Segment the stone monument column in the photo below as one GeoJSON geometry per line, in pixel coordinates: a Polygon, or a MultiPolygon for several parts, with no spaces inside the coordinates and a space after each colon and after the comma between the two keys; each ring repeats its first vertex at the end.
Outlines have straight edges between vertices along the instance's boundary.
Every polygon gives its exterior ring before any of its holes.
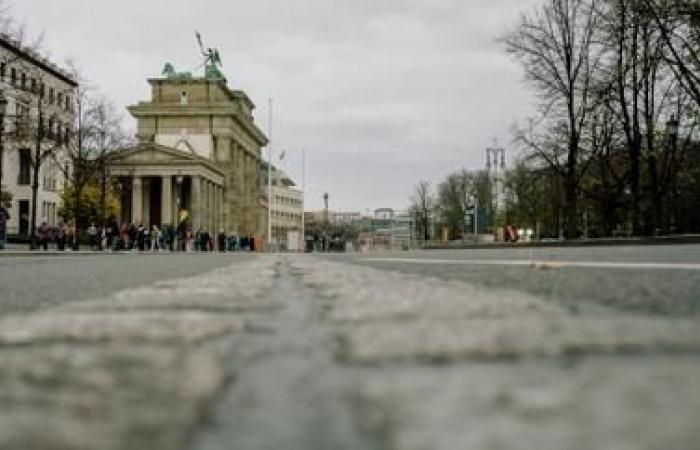
{"type": "Polygon", "coordinates": [[[138,176],[132,176],[132,211],[131,218],[132,223],[137,224],[137,225],[143,221],[143,182],[142,177],[138,176]]]}
{"type": "Polygon", "coordinates": [[[172,185],[172,176],[162,176],[162,187],[161,210],[161,227],[168,225],[173,226],[173,208],[172,185]]]}
{"type": "Polygon", "coordinates": [[[192,226],[193,232],[196,232],[202,224],[202,194],[201,177],[197,176],[192,176],[191,191],[191,208],[192,226]]]}

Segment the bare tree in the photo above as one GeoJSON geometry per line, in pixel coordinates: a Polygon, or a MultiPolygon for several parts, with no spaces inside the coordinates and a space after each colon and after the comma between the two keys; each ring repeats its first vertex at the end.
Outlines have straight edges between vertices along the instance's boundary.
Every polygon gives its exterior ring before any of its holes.
{"type": "Polygon", "coordinates": [[[667,62],[674,72],[681,85],[693,98],[696,104],[700,106],[700,4],[695,0],[640,0],[646,11],[653,19],[668,50],[667,62]]]}
{"type": "Polygon", "coordinates": [[[597,0],[548,0],[530,16],[524,15],[516,28],[505,36],[506,50],[521,62],[526,74],[526,79],[539,93],[543,101],[543,114],[556,123],[566,136],[566,157],[561,171],[564,179],[566,206],[565,234],[569,238],[577,237],[578,212],[577,208],[582,155],[581,148],[582,133],[595,99],[592,95],[594,75],[599,68],[602,51],[595,39],[598,26],[597,0]]]}
{"type": "Polygon", "coordinates": [[[103,223],[107,221],[107,192],[109,188],[108,159],[111,153],[129,146],[133,144],[124,129],[121,115],[117,113],[117,110],[113,103],[104,97],[96,97],[93,101],[90,111],[89,117],[94,129],[95,138],[93,154],[95,161],[97,173],[99,174],[100,194],[100,201],[103,223]]]}
{"type": "Polygon", "coordinates": [[[415,188],[411,201],[412,202],[410,210],[415,215],[416,229],[417,233],[420,233],[424,242],[430,241],[429,224],[430,218],[434,210],[435,204],[435,200],[431,190],[430,183],[426,181],[421,181],[415,188]]]}

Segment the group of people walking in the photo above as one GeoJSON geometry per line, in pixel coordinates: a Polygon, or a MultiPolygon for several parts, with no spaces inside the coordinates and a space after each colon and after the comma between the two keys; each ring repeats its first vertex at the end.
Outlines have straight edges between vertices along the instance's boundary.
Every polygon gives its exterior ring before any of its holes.
{"type": "MultiPolygon", "coordinates": [[[[136,224],[118,223],[113,219],[99,227],[92,223],[86,230],[88,244],[91,250],[100,251],[146,251],[157,252],[161,251],[208,252],[256,251],[255,239],[251,237],[240,237],[236,235],[228,235],[222,231],[216,237],[203,227],[194,231],[184,223],[176,229],[170,226],[159,227],[158,225],[147,226],[142,223],[136,224]]],[[[76,236],[74,227],[67,224],[61,223],[55,227],[49,226],[46,222],[42,222],[37,233],[39,247],[47,250],[50,242],[55,242],[57,249],[61,251],[72,248],[75,244],[76,236]]]]}

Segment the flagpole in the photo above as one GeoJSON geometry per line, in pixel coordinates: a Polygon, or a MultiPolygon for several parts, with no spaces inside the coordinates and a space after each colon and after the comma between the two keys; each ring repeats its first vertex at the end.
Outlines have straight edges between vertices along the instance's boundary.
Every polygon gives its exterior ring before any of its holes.
{"type": "Polygon", "coordinates": [[[268,218],[267,241],[267,246],[269,250],[272,245],[272,209],[273,201],[271,193],[272,166],[273,150],[273,99],[269,97],[268,107],[269,119],[268,126],[269,124],[268,139],[268,177],[267,181],[268,183],[267,187],[268,205],[268,218]]]}
{"type": "Polygon", "coordinates": [[[302,198],[301,205],[302,209],[301,214],[301,252],[304,253],[306,252],[305,225],[305,207],[306,185],[306,149],[302,149],[302,198]]]}

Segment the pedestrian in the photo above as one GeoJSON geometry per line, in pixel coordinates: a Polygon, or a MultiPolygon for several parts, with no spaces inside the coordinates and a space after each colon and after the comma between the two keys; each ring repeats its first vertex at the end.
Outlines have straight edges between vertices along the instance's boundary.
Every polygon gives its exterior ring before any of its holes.
{"type": "Polygon", "coordinates": [[[202,237],[203,251],[205,252],[209,252],[212,250],[211,241],[211,237],[209,233],[205,228],[203,231],[202,237]]]}
{"type": "Polygon", "coordinates": [[[226,235],[223,229],[221,229],[219,234],[217,238],[218,246],[218,251],[221,252],[225,252],[226,250],[226,235]]]}
{"type": "Polygon", "coordinates": [[[96,250],[98,238],[98,231],[93,221],[88,229],[89,243],[91,250],[96,250]]]}
{"type": "Polygon", "coordinates": [[[201,228],[199,228],[196,232],[194,238],[194,243],[195,251],[200,252],[202,249],[202,244],[203,234],[201,228]]]}
{"type": "Polygon", "coordinates": [[[66,227],[66,232],[65,236],[66,240],[66,244],[64,245],[67,245],[69,249],[74,250],[76,249],[76,246],[74,228],[71,224],[66,227]]]}
{"type": "Polygon", "coordinates": [[[130,244],[129,237],[129,233],[130,227],[126,223],[122,223],[121,227],[119,229],[119,234],[117,248],[118,249],[128,250],[130,244]]]}
{"type": "Polygon", "coordinates": [[[43,220],[38,230],[38,234],[39,244],[40,248],[43,248],[44,252],[48,250],[48,243],[50,230],[46,220],[43,220]]]}
{"type": "Polygon", "coordinates": [[[9,213],[0,200],[0,250],[4,250],[6,243],[6,239],[7,221],[10,217],[9,213]]]}
{"type": "Polygon", "coordinates": [[[152,227],[150,235],[151,243],[151,251],[154,252],[157,250],[160,250],[161,246],[161,242],[162,236],[159,236],[160,232],[159,228],[155,223],[152,227]]]}
{"type": "Polygon", "coordinates": [[[145,232],[144,228],[143,223],[139,223],[138,227],[136,231],[136,245],[133,250],[136,250],[143,251],[145,246],[145,232]]]}
{"type": "Polygon", "coordinates": [[[103,251],[107,249],[109,240],[109,229],[107,225],[108,224],[103,224],[100,231],[100,243],[99,250],[103,251]]]}
{"type": "Polygon", "coordinates": [[[60,251],[65,251],[66,239],[66,227],[63,222],[59,222],[57,227],[56,240],[57,249],[60,251]]]}
{"type": "Polygon", "coordinates": [[[193,252],[195,249],[195,240],[194,235],[191,229],[189,228],[188,228],[185,235],[186,251],[189,252],[193,252]]]}

